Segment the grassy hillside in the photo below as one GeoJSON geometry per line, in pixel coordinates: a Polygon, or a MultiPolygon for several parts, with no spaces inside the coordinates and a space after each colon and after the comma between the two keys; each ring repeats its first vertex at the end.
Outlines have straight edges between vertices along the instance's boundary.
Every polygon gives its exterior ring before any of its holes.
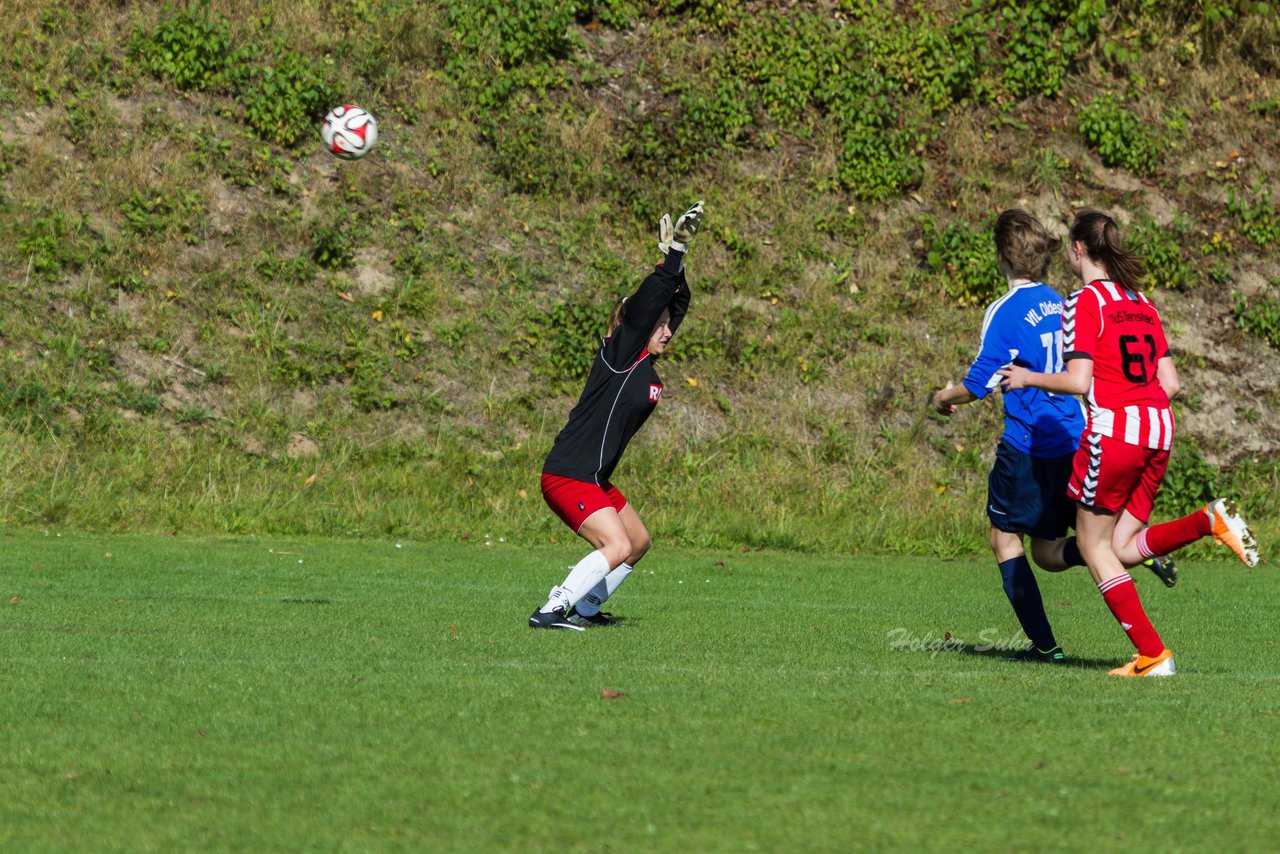
{"type": "Polygon", "coordinates": [[[579,388],[610,303],[654,262],[654,222],[704,197],[710,224],[688,260],[695,305],[662,372],[671,394],[629,452],[617,479],[661,538],[802,548],[956,552],[983,549],[980,503],[999,417],[995,400],[965,410],[949,424],[920,420],[929,391],[961,376],[975,348],[983,305],[998,292],[988,226],[999,209],[1022,204],[1060,233],[1081,206],[1111,210],[1151,266],[1151,291],[1167,317],[1186,393],[1177,406],[1181,434],[1162,512],[1182,512],[1216,491],[1239,491],[1266,544],[1277,535],[1280,362],[1277,17],[1267,2],[819,2],[486,0],[161,4],[30,2],[0,19],[0,96],[13,107],[0,132],[0,284],[8,311],[0,330],[0,517],[8,525],[349,534],[391,531],[431,537],[564,538],[537,495],[538,467],[579,388]],[[359,103],[379,118],[383,142],[367,160],[341,164],[319,146],[318,117],[339,102],[359,103]]]}

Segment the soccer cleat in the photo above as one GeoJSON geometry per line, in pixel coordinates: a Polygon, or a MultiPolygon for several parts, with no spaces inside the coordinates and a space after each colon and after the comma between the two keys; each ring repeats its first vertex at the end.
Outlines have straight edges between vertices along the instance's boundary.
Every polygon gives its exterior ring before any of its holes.
{"type": "Polygon", "coordinates": [[[1227,499],[1216,499],[1204,509],[1209,517],[1214,538],[1230,548],[1245,565],[1251,567],[1256,566],[1259,558],[1257,540],[1239,514],[1234,501],[1227,499]]]}
{"type": "Polygon", "coordinates": [[[613,617],[612,613],[604,612],[600,612],[590,615],[586,615],[578,612],[576,606],[570,609],[567,615],[568,620],[579,626],[586,628],[591,627],[613,626],[618,624],[619,620],[613,617]]]}
{"type": "Polygon", "coordinates": [[[1037,649],[1033,646],[1009,655],[1003,660],[1011,662],[1034,662],[1058,664],[1067,664],[1067,658],[1059,645],[1047,651],[1037,649]]]}
{"type": "Polygon", "coordinates": [[[1150,570],[1163,582],[1165,586],[1171,588],[1177,584],[1177,572],[1175,562],[1172,556],[1158,556],[1143,561],[1142,565],[1150,570]]]}
{"type": "Polygon", "coordinates": [[[584,631],[583,627],[570,622],[563,607],[557,607],[550,612],[544,612],[540,609],[536,610],[529,618],[529,624],[530,628],[558,629],[578,631],[584,631]]]}
{"type": "Polygon", "coordinates": [[[1132,677],[1175,676],[1176,670],[1172,652],[1165,648],[1157,657],[1148,657],[1136,653],[1132,661],[1121,667],[1110,670],[1109,675],[1132,677]]]}

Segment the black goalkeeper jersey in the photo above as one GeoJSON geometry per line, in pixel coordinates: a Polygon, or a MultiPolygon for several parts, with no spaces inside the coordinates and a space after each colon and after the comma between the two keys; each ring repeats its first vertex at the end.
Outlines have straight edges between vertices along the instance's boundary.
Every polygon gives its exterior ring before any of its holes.
{"type": "Polygon", "coordinates": [[[602,485],[609,480],[627,445],[655,408],[663,387],[647,348],[648,340],[663,310],[670,309],[670,329],[674,333],[687,311],[691,295],[683,271],[672,273],[660,265],[644,280],[634,294],[627,298],[623,321],[598,350],[585,387],[564,428],[560,431],[544,464],[542,472],[602,485]]]}

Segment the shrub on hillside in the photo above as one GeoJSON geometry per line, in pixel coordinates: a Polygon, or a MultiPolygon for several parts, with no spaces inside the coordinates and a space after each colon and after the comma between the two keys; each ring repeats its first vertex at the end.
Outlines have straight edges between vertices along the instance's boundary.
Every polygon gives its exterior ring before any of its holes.
{"type": "Polygon", "coordinates": [[[1270,189],[1260,184],[1254,186],[1249,194],[1253,200],[1243,196],[1233,189],[1228,191],[1227,211],[1238,225],[1239,232],[1255,243],[1264,248],[1280,243],[1280,211],[1271,201],[1270,189]]]}
{"type": "Polygon", "coordinates": [[[1192,508],[1204,505],[1218,497],[1218,485],[1219,471],[1207,461],[1195,440],[1189,437],[1179,437],[1172,450],[1169,465],[1161,484],[1156,504],[1156,513],[1163,516],[1176,516],[1186,513],[1192,508]]]}
{"type": "Polygon", "coordinates": [[[1280,302],[1266,297],[1257,297],[1250,299],[1238,293],[1233,297],[1233,315],[1236,327],[1263,341],[1273,348],[1280,351],[1280,302]]]}
{"type": "Polygon", "coordinates": [[[446,0],[446,17],[452,55],[451,63],[475,57],[495,61],[500,68],[508,69],[549,59],[567,57],[573,45],[568,29],[574,19],[574,5],[556,0],[446,0]]]}
{"type": "Polygon", "coordinates": [[[1139,176],[1146,177],[1152,176],[1163,163],[1163,142],[1138,116],[1123,105],[1119,98],[1111,94],[1103,94],[1081,109],[1079,116],[1079,127],[1088,145],[1098,153],[1106,165],[1122,167],[1139,176]]]}
{"type": "Polygon", "coordinates": [[[586,299],[562,301],[553,306],[549,312],[540,311],[526,323],[524,329],[515,338],[513,345],[502,351],[514,364],[527,357],[534,376],[549,380],[558,393],[576,393],[589,374],[595,353],[604,335],[609,307],[602,305],[600,300],[586,299]]]}
{"type": "Polygon", "coordinates": [[[922,140],[910,130],[893,128],[884,118],[866,113],[845,127],[837,170],[837,176],[841,184],[863,199],[874,201],[881,201],[900,194],[918,185],[923,175],[923,161],[920,155],[922,140]]]}
{"type": "Polygon", "coordinates": [[[246,123],[263,139],[288,147],[315,136],[318,124],[331,104],[337,101],[333,88],[310,60],[293,51],[278,47],[272,56],[272,64],[258,67],[239,92],[238,99],[243,106],[246,123]]]}
{"type": "Polygon", "coordinates": [[[1001,9],[1001,15],[1010,38],[1004,46],[1003,81],[1005,88],[1016,97],[1038,94],[1054,97],[1060,94],[1071,66],[1097,37],[1102,19],[1107,10],[1104,0],[1006,0],[1001,9]]]}
{"type": "Polygon", "coordinates": [[[1185,229],[1178,220],[1164,228],[1149,219],[1137,223],[1129,233],[1130,247],[1142,260],[1147,272],[1147,281],[1151,286],[1185,291],[1196,283],[1196,276],[1193,269],[1185,259],[1182,247],[1185,237],[1185,229]]]}
{"type": "Polygon", "coordinates": [[[947,275],[946,292],[962,306],[985,303],[1000,293],[1006,283],[998,269],[991,221],[972,228],[964,222],[953,223],[942,227],[930,216],[920,218],[926,265],[930,270],[947,275]]]}
{"type": "Polygon", "coordinates": [[[69,220],[63,212],[45,208],[33,216],[22,218],[18,227],[17,250],[27,269],[39,280],[51,281],[57,279],[64,269],[77,269],[85,263],[87,255],[83,235],[89,230],[84,217],[77,217],[69,220]]]}
{"type": "Polygon", "coordinates": [[[231,95],[240,103],[245,122],[264,140],[288,147],[312,136],[314,128],[336,97],[334,89],[314,62],[277,40],[266,48],[259,48],[257,33],[235,31],[226,19],[212,16],[206,4],[177,10],[152,29],[137,29],[130,40],[130,54],[145,71],[184,90],[217,91],[231,95]],[[232,44],[245,45],[233,51],[232,44]]]}
{"type": "Polygon", "coordinates": [[[206,3],[181,9],[164,19],[153,30],[138,30],[133,33],[129,46],[129,53],[148,73],[165,80],[182,90],[203,91],[218,86],[232,56],[230,25],[225,18],[212,16],[206,3]]]}

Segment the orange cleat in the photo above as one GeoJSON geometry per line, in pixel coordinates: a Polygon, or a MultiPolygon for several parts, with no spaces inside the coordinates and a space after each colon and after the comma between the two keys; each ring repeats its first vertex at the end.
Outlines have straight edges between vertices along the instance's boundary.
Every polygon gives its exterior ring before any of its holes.
{"type": "Polygon", "coordinates": [[[1132,677],[1165,676],[1171,676],[1177,673],[1172,652],[1165,648],[1157,657],[1148,657],[1135,654],[1133,660],[1124,666],[1109,671],[1109,675],[1132,677]]]}
{"type": "Polygon", "coordinates": [[[1245,565],[1251,567],[1256,566],[1259,559],[1257,540],[1239,514],[1234,501],[1227,499],[1216,499],[1204,509],[1209,517],[1214,538],[1230,548],[1245,565]]]}

